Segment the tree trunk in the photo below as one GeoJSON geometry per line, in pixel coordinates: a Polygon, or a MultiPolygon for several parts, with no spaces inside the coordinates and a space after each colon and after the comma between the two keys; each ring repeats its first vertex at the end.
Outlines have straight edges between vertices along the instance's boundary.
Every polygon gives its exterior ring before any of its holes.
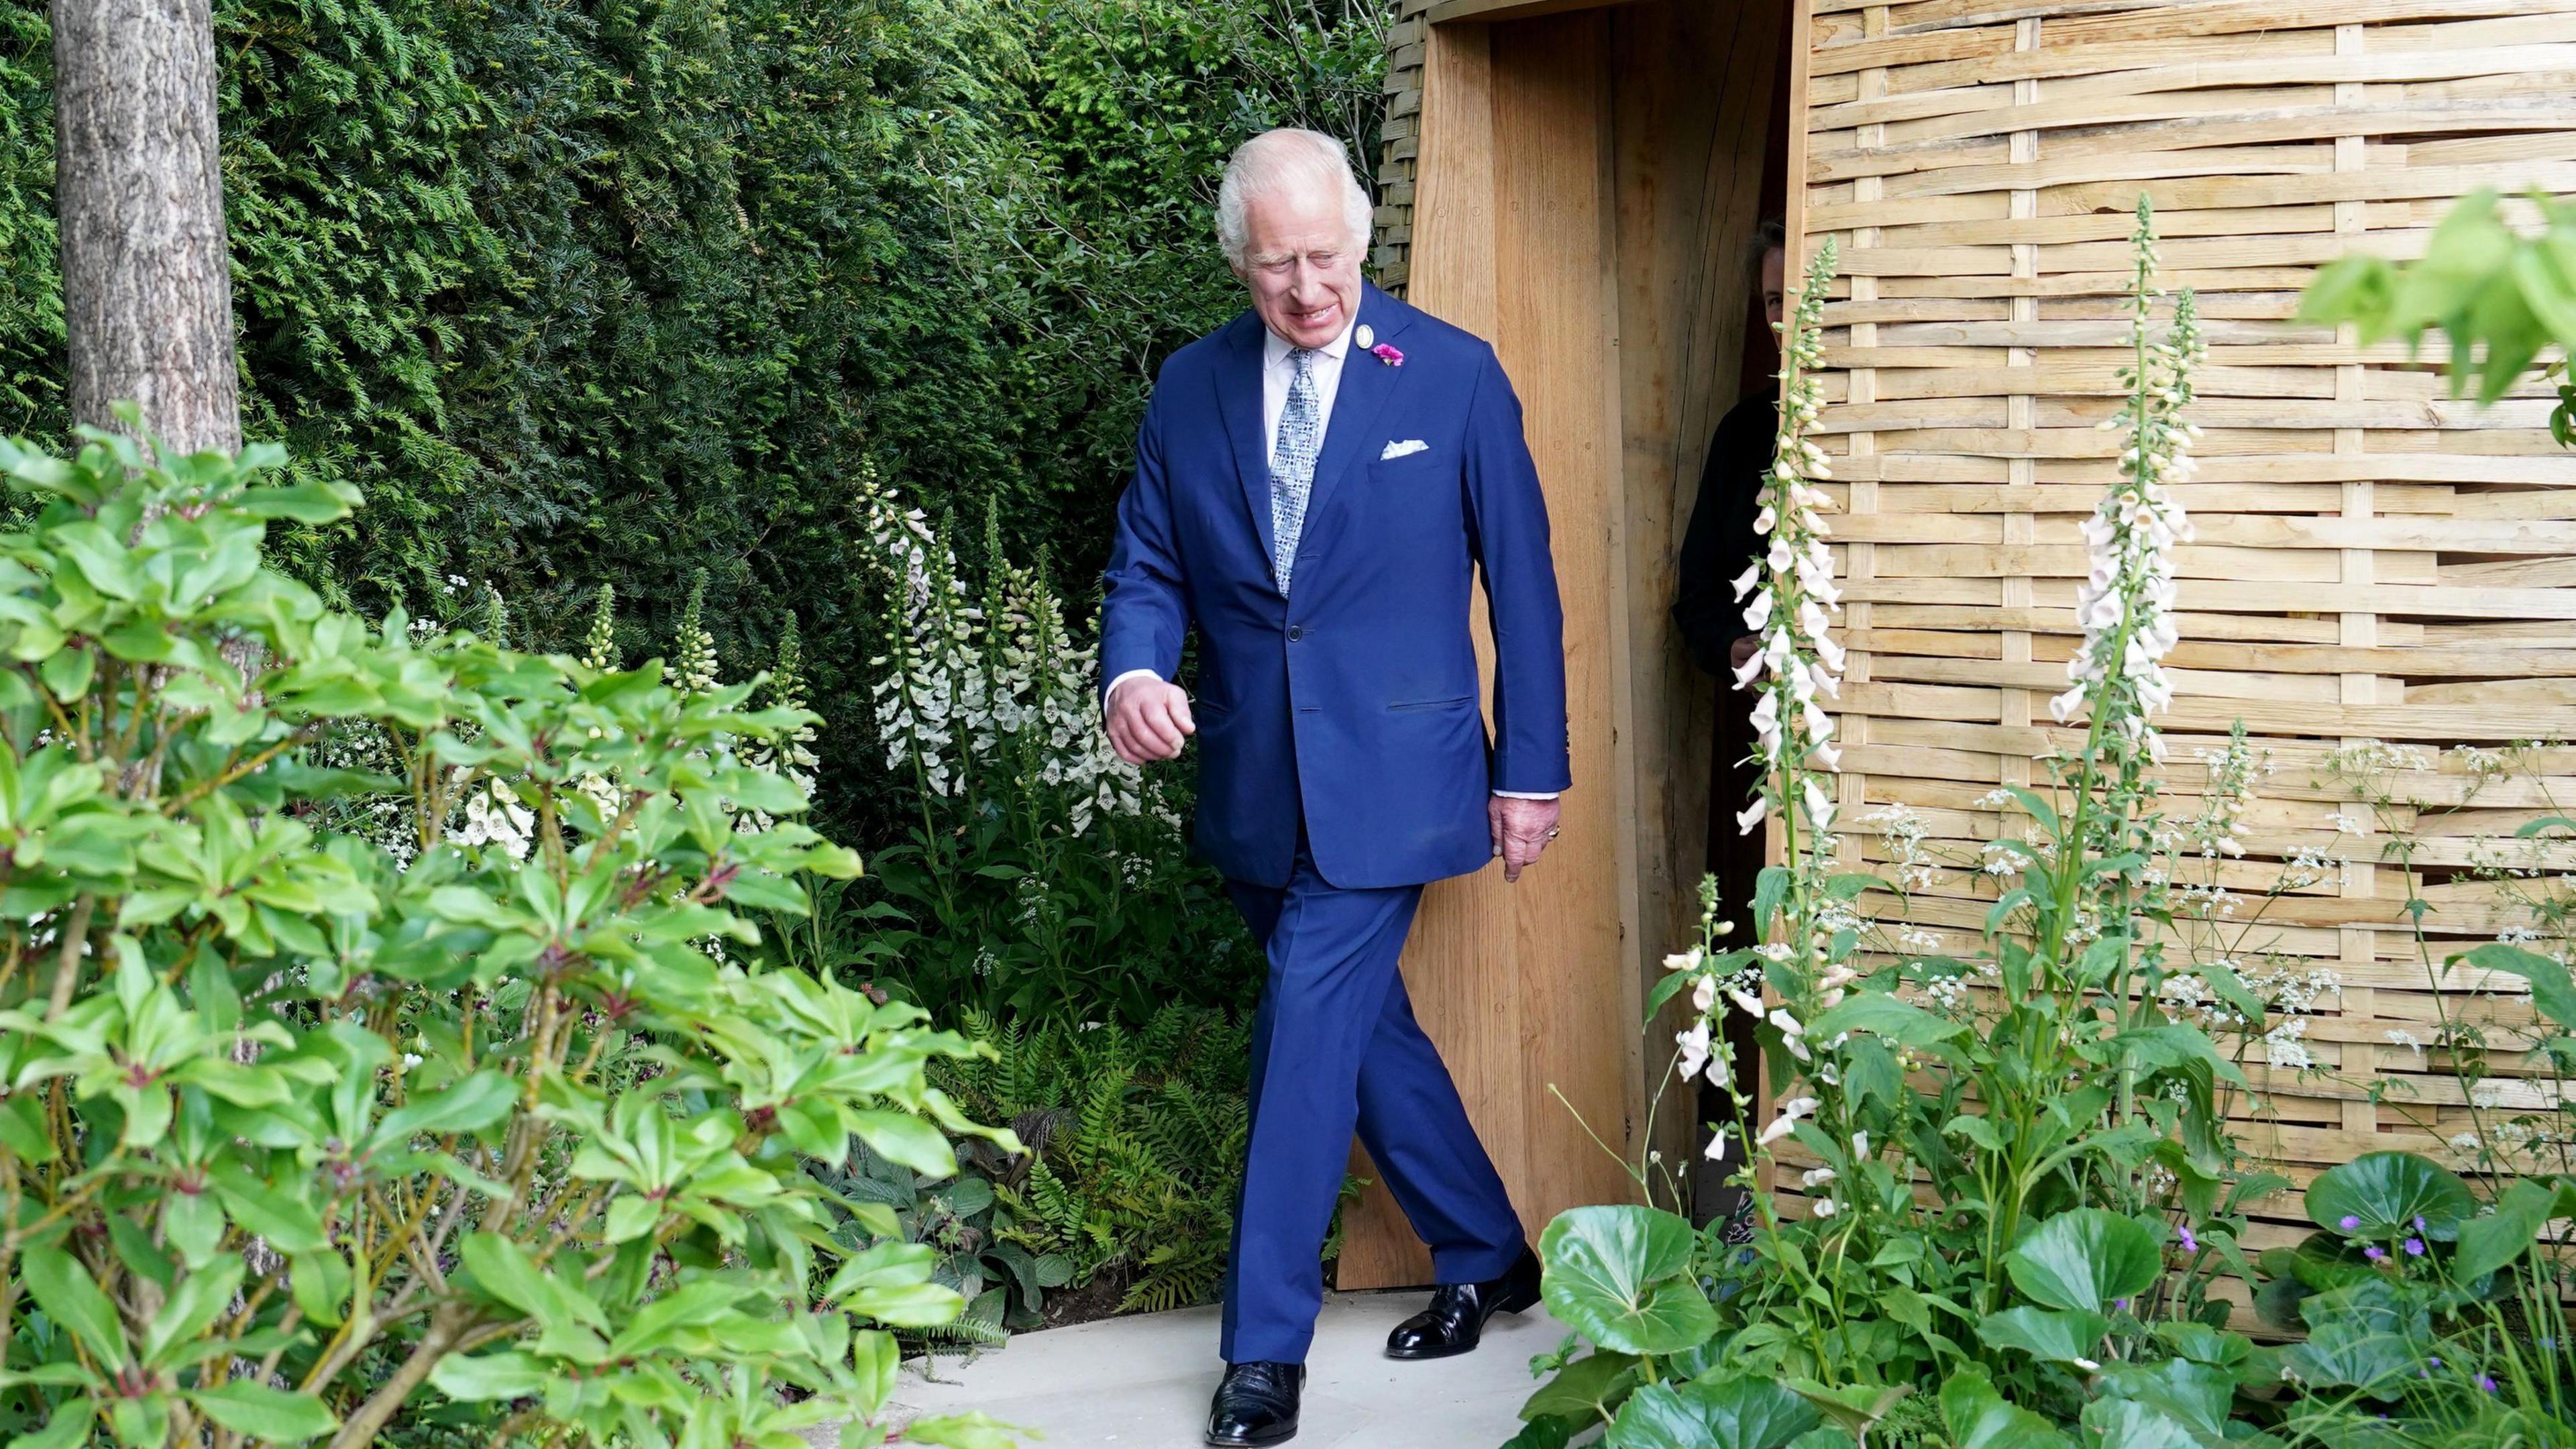
{"type": "Polygon", "coordinates": [[[56,70],[57,196],[73,416],[82,423],[116,427],[109,404],[131,399],[140,409],[144,431],[178,453],[240,447],[238,383],[218,145],[215,54],[209,0],[51,0],[56,70]]]}

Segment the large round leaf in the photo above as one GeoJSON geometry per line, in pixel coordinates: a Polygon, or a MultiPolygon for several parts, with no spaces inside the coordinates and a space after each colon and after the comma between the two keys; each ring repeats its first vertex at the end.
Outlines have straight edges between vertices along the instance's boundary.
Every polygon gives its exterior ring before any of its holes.
{"type": "Polygon", "coordinates": [[[2045,1361],[2071,1363],[2079,1360],[2094,1361],[2108,1355],[2102,1343],[2112,1325],[2102,1314],[2084,1310],[2052,1311],[2022,1305],[1984,1318],[1978,1325],[1979,1338],[1994,1348],[2017,1348],[2045,1361]]]}
{"type": "Polygon", "coordinates": [[[2008,1254],[2005,1264],[2015,1285],[2026,1295],[2047,1307],[2098,1313],[2119,1299],[2134,1298],[2154,1283],[2162,1266],[2153,1232],[2134,1220],[2104,1209],[2086,1208],[2061,1213],[2045,1221],[2008,1254]]]}
{"type": "Polygon", "coordinates": [[[2042,1416],[2004,1401],[1981,1366],[1967,1364],[1952,1375],[1939,1391],[1938,1404],[1944,1425],[1957,1449],[2066,1449],[2067,1437],[2042,1416]]]}
{"type": "Polygon", "coordinates": [[[1688,1272],[1694,1236],[1686,1220],[1672,1214],[1632,1204],[1573,1208],[1554,1219],[1542,1234],[1543,1298],[1552,1315],[1605,1349],[1632,1354],[1670,1354],[1704,1341],[1718,1327],[1715,1311],[1688,1272]]]}
{"type": "Polygon", "coordinates": [[[2306,1206],[2313,1221],[2323,1229],[2366,1237],[2389,1237],[2415,1230],[2415,1220],[2422,1217],[2427,1235],[2446,1241],[2456,1236],[2459,1223],[2475,1213],[2476,1202],[2460,1178],[2428,1159],[2412,1153],[2387,1151],[2366,1154],[2321,1175],[2306,1192],[2306,1206]]]}
{"type": "Polygon", "coordinates": [[[1622,1405],[1603,1441],[1607,1449],[1777,1449],[1819,1423],[1817,1410],[1775,1382],[1739,1377],[1722,1380],[1641,1387],[1622,1405]]]}

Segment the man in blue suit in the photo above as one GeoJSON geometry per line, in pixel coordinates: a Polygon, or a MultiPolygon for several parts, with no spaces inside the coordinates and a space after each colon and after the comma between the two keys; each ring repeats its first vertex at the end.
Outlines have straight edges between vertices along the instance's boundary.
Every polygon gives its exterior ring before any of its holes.
{"type": "Polygon", "coordinates": [[[1274,1444],[1295,1434],[1303,1365],[1321,1302],[1320,1254],[1355,1129],[1414,1228],[1431,1247],[1440,1285],[1429,1307],[1390,1336],[1390,1355],[1429,1359],[1472,1350],[1488,1317],[1536,1302],[1539,1270],[1512,1205],[1407,997],[1396,963],[1424,884],[1500,861],[1513,881],[1556,834],[1557,794],[1569,785],[1561,614],[1545,507],[1514,394],[1489,345],[1364,283],[1371,208],[1337,140],[1311,131],[1275,130],[1247,142],[1227,165],[1218,202],[1218,237],[1253,309],[1168,360],[1139,432],[1136,476],[1121,502],[1103,621],[1104,706],[1112,745],[1130,762],[1173,759],[1194,736],[1202,754],[1195,835],[1268,955],[1252,1046],[1251,1140],[1224,1291],[1222,1378],[1207,1427],[1210,1445],[1274,1444]],[[1481,571],[1496,649],[1489,741],[1470,623],[1472,591],[1481,571]],[[1191,628],[1199,633],[1197,697],[1173,684],[1191,628]]]}

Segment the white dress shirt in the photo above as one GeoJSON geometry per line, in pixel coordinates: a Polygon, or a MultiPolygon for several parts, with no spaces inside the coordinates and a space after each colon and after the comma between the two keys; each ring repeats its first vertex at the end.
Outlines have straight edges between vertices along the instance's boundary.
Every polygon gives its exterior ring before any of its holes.
{"type": "MultiPolygon", "coordinates": [[[[1264,460],[1275,451],[1279,425],[1295,375],[1292,343],[1265,328],[1262,372],[1264,460]]],[[[1316,390],[1319,417],[1315,444],[1320,454],[1330,424],[1345,361],[1357,322],[1355,316],[1334,339],[1320,347],[1308,367],[1316,390]]],[[[1152,669],[1133,669],[1113,679],[1103,696],[1104,715],[1120,687],[1137,677],[1161,678],[1152,669]]],[[[1506,798],[1557,799],[1556,793],[1494,791],[1506,798]]]]}
{"type": "MultiPolygon", "coordinates": [[[[1265,459],[1275,452],[1280,422],[1296,370],[1292,358],[1293,344],[1264,329],[1263,402],[1263,436],[1267,443],[1265,459]]],[[[1309,367],[1317,395],[1318,424],[1315,442],[1319,457],[1329,428],[1345,357],[1352,340],[1354,322],[1318,350],[1309,367]]]]}

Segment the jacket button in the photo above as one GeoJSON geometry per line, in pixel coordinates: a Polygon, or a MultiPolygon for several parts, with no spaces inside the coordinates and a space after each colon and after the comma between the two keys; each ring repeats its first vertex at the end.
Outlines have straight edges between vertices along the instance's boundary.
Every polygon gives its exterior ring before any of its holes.
{"type": "Polygon", "coordinates": [[[1301,626],[1291,625],[1287,631],[1287,639],[1292,643],[1301,641],[1304,636],[1304,631],[1301,626]]]}

